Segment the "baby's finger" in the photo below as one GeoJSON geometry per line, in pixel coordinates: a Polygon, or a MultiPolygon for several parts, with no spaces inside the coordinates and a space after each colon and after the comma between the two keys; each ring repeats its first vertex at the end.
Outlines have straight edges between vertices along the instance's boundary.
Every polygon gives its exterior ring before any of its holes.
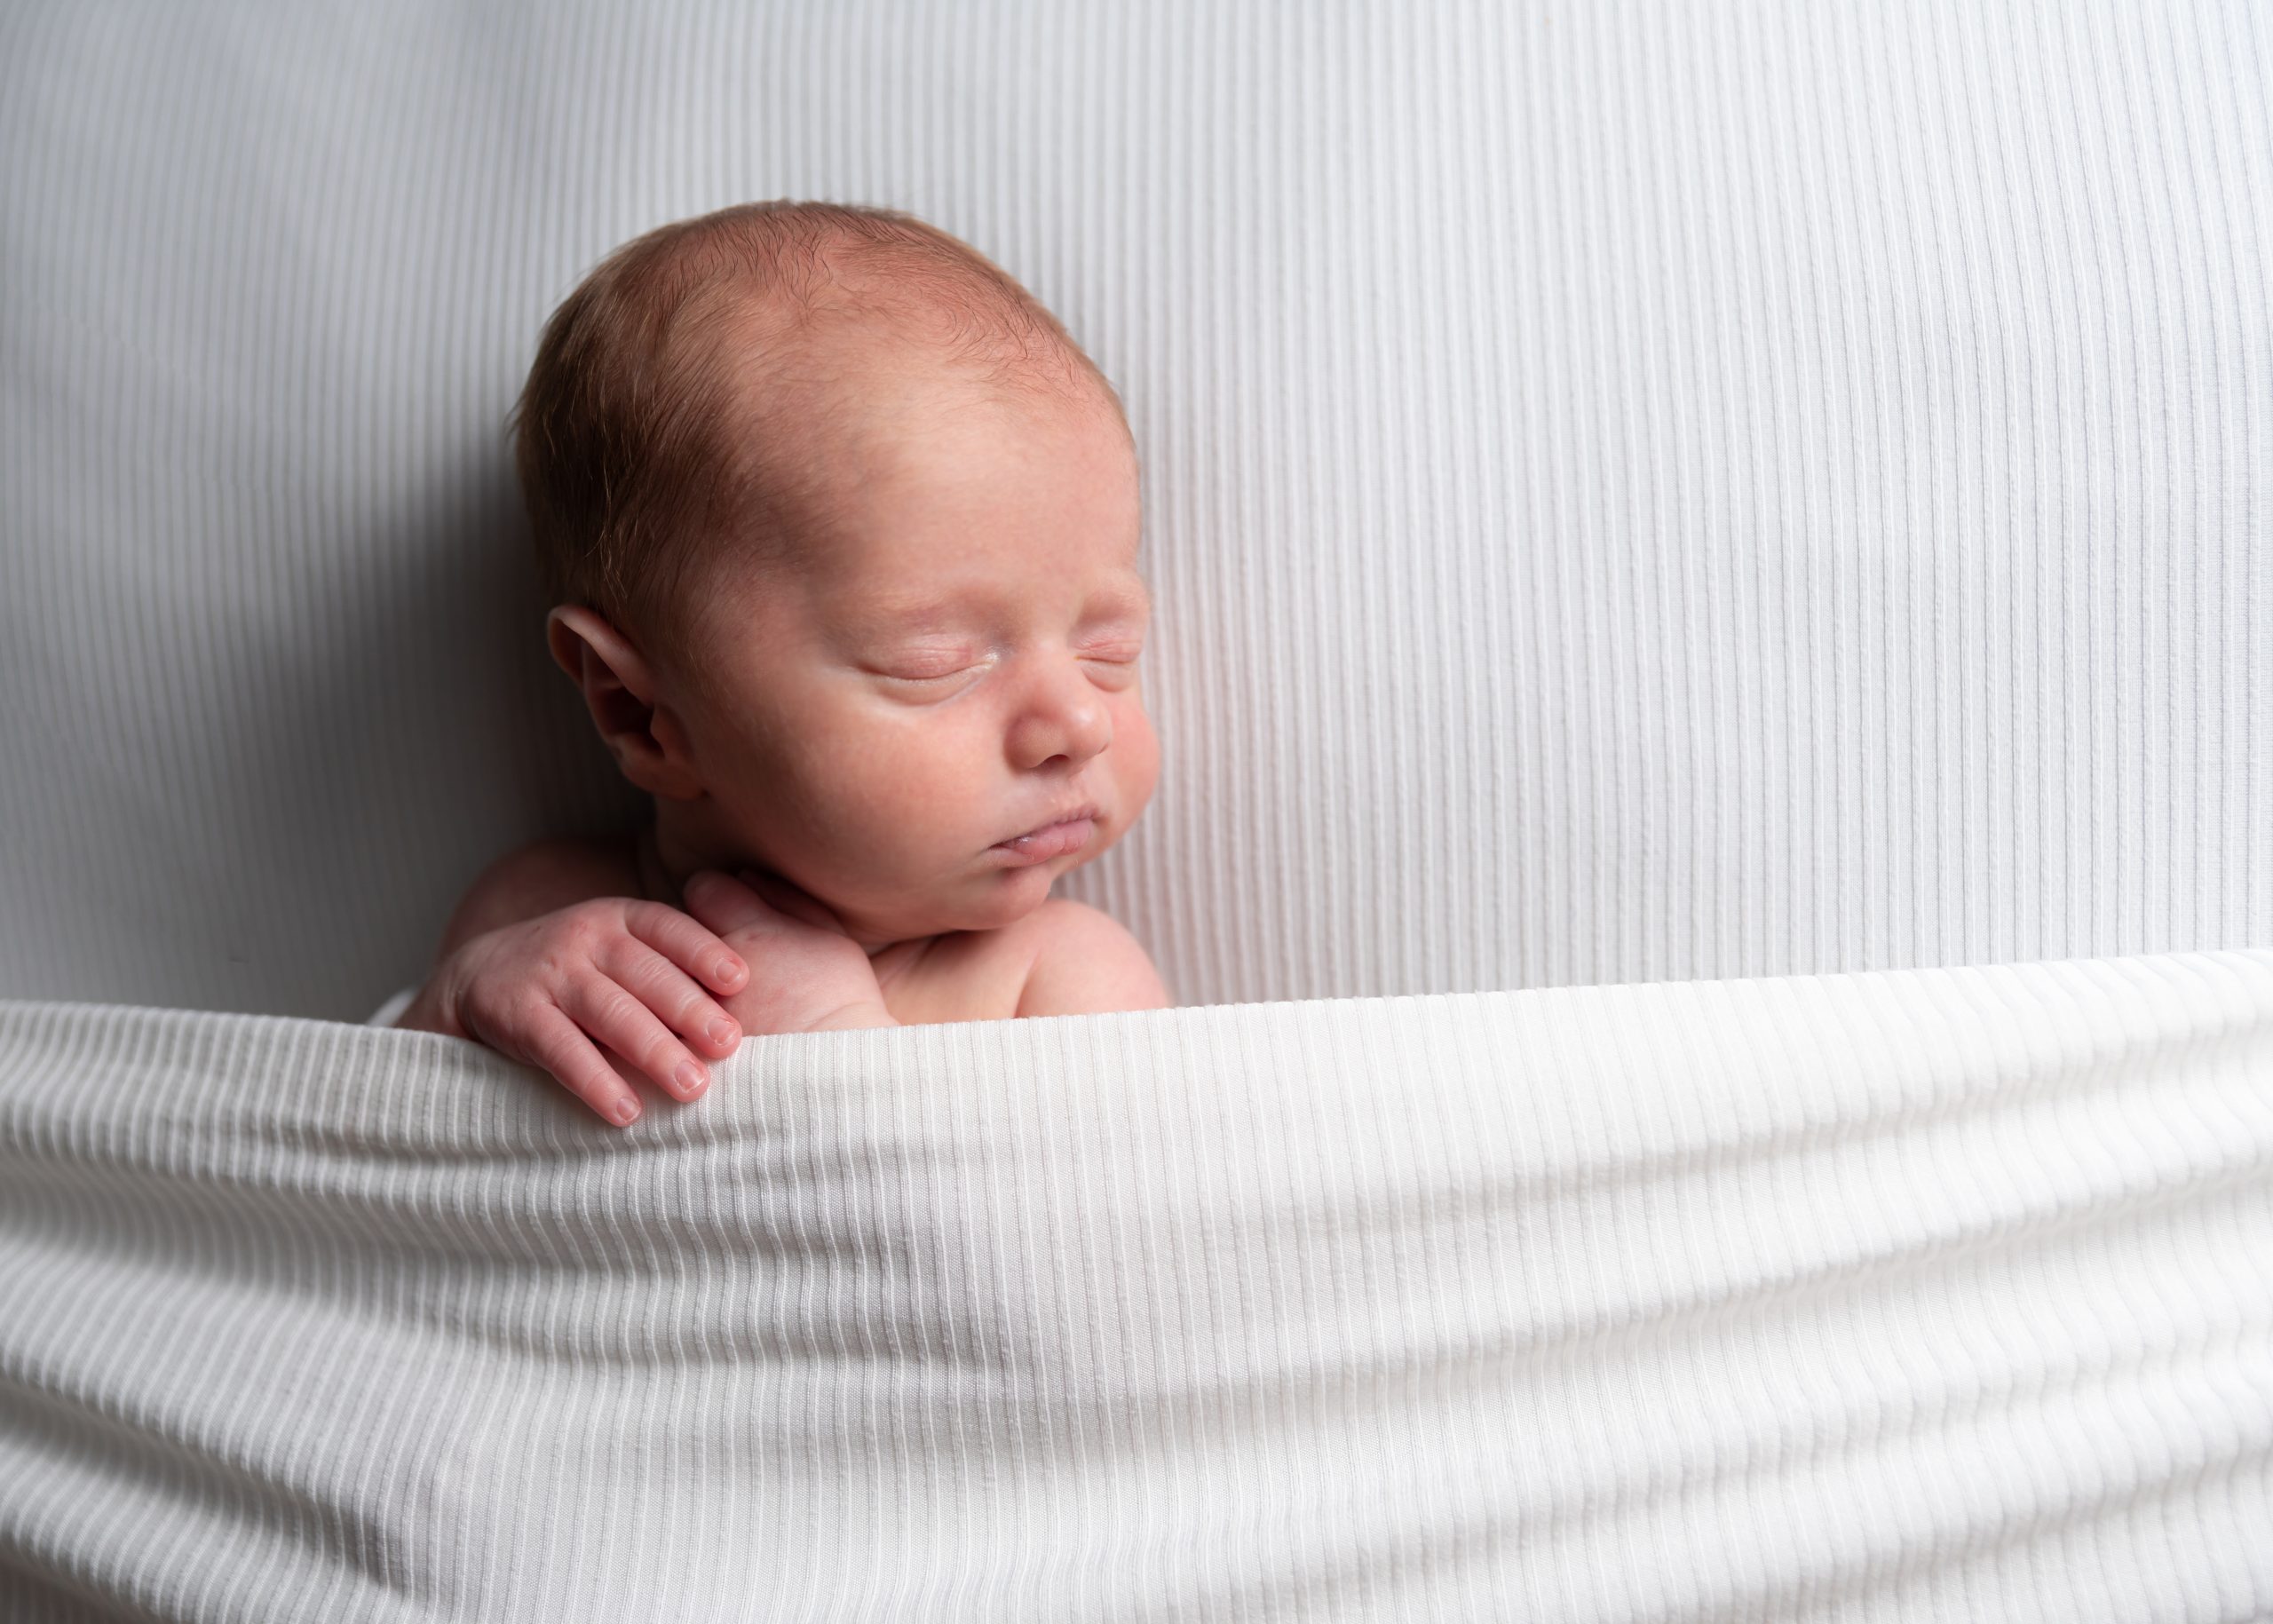
{"type": "Polygon", "coordinates": [[[756,930],[778,934],[795,931],[795,925],[746,883],[721,871],[705,869],[690,876],[681,888],[689,910],[704,925],[722,937],[756,930]]]}
{"type": "Polygon", "coordinates": [[[615,1125],[627,1125],[639,1116],[641,1108],[636,1094],[626,1086],[614,1066],[603,1056],[573,1020],[549,1002],[537,1005],[519,1034],[528,1061],[543,1068],[604,1119],[615,1125]]]}
{"type": "Polygon", "coordinates": [[[687,913],[661,903],[640,900],[629,903],[624,912],[627,929],[712,989],[729,994],[738,991],[748,979],[748,964],[709,930],[687,913]]]}
{"type": "Polygon", "coordinates": [[[698,1097],[709,1084],[708,1070],[636,994],[596,969],[572,978],[558,994],[561,1010],[582,1030],[669,1094],[685,1101],[698,1097]]]}
{"type": "Polygon", "coordinates": [[[672,1030],[692,1043],[705,1044],[723,1058],[740,1044],[741,1026],[685,970],[642,941],[627,936],[614,936],[604,941],[592,958],[597,967],[638,998],[672,1030]]]}

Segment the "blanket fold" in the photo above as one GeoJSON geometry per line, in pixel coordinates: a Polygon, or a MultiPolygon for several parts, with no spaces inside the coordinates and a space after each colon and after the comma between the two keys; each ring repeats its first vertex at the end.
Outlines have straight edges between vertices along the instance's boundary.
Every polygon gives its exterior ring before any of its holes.
{"type": "Polygon", "coordinates": [[[608,1128],[544,1076],[456,1039],[340,1023],[84,1004],[0,1002],[0,1607],[9,1619],[1820,1619],[2244,1620],[2273,1604],[2273,951],[2225,951],[1857,974],[1273,1003],[750,1038],[692,1106],[654,1096],[630,1129],[608,1128]]]}

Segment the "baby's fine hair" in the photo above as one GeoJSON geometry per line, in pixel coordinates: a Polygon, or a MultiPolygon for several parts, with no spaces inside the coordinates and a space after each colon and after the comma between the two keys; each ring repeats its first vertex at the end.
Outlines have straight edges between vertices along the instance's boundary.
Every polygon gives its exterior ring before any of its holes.
{"type": "Polygon", "coordinates": [[[527,383],[506,421],[549,603],[585,605],[636,636],[671,625],[688,563],[727,535],[760,564],[782,556],[834,522],[828,440],[853,414],[825,335],[880,332],[994,398],[1045,399],[1070,406],[1103,398],[1127,429],[1118,393],[1049,311],[1001,267],[961,240],[901,210],[784,199],[741,204],[658,227],[612,250],[548,319],[527,383]]]}

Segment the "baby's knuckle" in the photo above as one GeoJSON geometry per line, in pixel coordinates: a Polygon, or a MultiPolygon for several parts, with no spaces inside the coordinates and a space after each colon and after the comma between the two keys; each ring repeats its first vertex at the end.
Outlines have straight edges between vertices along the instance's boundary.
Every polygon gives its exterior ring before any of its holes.
{"type": "Polygon", "coordinates": [[[621,903],[620,918],[623,934],[644,938],[653,931],[657,922],[654,911],[660,905],[645,899],[630,899],[621,903]]]}
{"type": "Polygon", "coordinates": [[[639,967],[627,982],[645,1008],[669,1020],[685,1005],[686,993],[682,977],[675,973],[673,966],[652,962],[639,967]]]}
{"type": "Polygon", "coordinates": [[[583,997],[593,1018],[606,1026],[621,1026],[623,1017],[630,1012],[637,999],[611,980],[588,988],[583,997]]]}
{"type": "Polygon", "coordinates": [[[619,953],[614,962],[616,973],[624,985],[639,991],[643,996],[669,985],[672,967],[665,961],[648,951],[619,953]]]}
{"type": "Polygon", "coordinates": [[[531,1031],[537,1026],[540,1014],[551,1001],[541,988],[524,985],[514,988],[492,1000],[496,1016],[516,1031],[531,1031]]]}
{"type": "Polygon", "coordinates": [[[545,942],[540,951],[538,962],[543,974],[556,980],[590,970],[604,952],[604,938],[591,932],[581,931],[558,934],[545,942]]]}
{"type": "Polygon", "coordinates": [[[645,994],[649,1007],[668,1026],[682,1026],[686,1020],[686,1010],[693,1008],[695,998],[686,987],[658,976],[651,980],[645,994]]]}
{"type": "Polygon", "coordinates": [[[600,943],[622,938],[626,934],[624,912],[621,900],[611,899],[592,899],[576,907],[572,912],[569,922],[571,939],[589,948],[600,943]]]}
{"type": "Polygon", "coordinates": [[[538,954],[534,967],[535,976],[545,983],[557,986],[562,984],[584,958],[572,948],[562,946],[549,946],[538,954]]]}

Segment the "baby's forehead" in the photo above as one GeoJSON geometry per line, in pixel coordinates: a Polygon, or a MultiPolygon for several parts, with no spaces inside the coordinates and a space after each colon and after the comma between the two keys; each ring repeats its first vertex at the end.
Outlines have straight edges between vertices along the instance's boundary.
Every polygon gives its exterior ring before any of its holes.
{"type": "Polygon", "coordinates": [[[1005,385],[973,366],[894,348],[873,329],[840,323],[804,336],[804,348],[787,354],[766,350],[763,329],[744,337],[720,431],[741,500],[741,528],[765,533],[765,545],[740,566],[780,586],[793,576],[804,597],[836,599],[929,574],[909,529],[912,515],[994,506],[1030,487],[1021,471],[1041,457],[1054,464],[1134,456],[1116,407],[1101,392],[1086,400],[1041,386],[1005,385]]]}
{"type": "Polygon", "coordinates": [[[1043,350],[1013,354],[973,346],[962,322],[920,306],[865,305],[835,297],[791,308],[779,298],[746,299],[727,306],[715,326],[733,385],[728,393],[731,411],[810,426],[817,434],[833,431],[850,448],[886,431],[901,432],[922,421],[953,422],[989,408],[1007,432],[1032,411],[1067,423],[1087,416],[1105,398],[1071,358],[1043,350]]]}

